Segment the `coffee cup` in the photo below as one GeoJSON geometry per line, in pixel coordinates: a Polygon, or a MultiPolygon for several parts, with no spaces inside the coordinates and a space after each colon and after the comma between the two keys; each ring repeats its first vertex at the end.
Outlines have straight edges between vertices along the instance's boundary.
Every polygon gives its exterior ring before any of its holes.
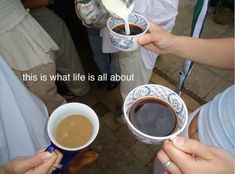
{"type": "Polygon", "coordinates": [[[109,32],[110,39],[112,44],[118,49],[122,51],[132,51],[138,48],[139,48],[138,39],[139,38],[148,31],[149,25],[147,19],[143,16],[139,14],[135,13],[131,13],[129,16],[128,22],[130,27],[130,35],[126,35],[125,30],[125,23],[123,19],[111,17],[107,20],[107,25],[109,32]]]}
{"type": "Polygon", "coordinates": [[[148,144],[160,144],[167,140],[171,140],[182,132],[185,128],[187,124],[188,118],[188,113],[187,108],[184,102],[179,95],[170,89],[164,86],[152,84],[148,84],[137,87],[130,92],[125,99],[123,107],[124,117],[128,127],[138,140],[148,144]]]}
{"type": "Polygon", "coordinates": [[[78,151],[85,148],[92,143],[95,139],[98,133],[99,129],[99,121],[97,116],[95,112],[88,106],[84,104],[80,103],[67,103],[57,108],[51,115],[48,121],[47,127],[47,131],[50,139],[54,147],[61,149],[65,151],[78,151]],[[88,130],[88,134],[86,133],[88,130]]]}
{"type": "Polygon", "coordinates": [[[62,105],[55,110],[51,115],[48,121],[47,130],[49,137],[51,141],[51,145],[50,145],[44,150],[52,153],[56,148],[64,155],[60,163],[61,164],[59,168],[58,167],[54,168],[57,169],[52,173],[61,173],[61,171],[69,162],[71,160],[83,149],[90,145],[95,139],[98,133],[99,129],[99,121],[97,116],[93,109],[86,105],[81,103],[69,103],[62,105]],[[67,128],[70,123],[72,127],[67,128]],[[82,139],[78,141],[73,141],[77,139],[82,139]]]}

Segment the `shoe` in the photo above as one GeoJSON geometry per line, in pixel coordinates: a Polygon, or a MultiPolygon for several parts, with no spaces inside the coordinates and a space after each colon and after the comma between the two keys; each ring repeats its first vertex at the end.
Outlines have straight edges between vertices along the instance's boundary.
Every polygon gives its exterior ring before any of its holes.
{"type": "Polygon", "coordinates": [[[108,91],[109,91],[116,88],[120,82],[118,81],[108,81],[105,89],[108,91]]]}
{"type": "Polygon", "coordinates": [[[85,152],[80,154],[80,153],[73,159],[69,162],[68,169],[70,173],[71,174],[79,173],[77,172],[83,167],[87,165],[89,165],[93,163],[97,160],[98,156],[98,153],[92,150],[85,152]]]}
{"type": "Polygon", "coordinates": [[[63,96],[65,99],[67,101],[75,99],[77,96],[70,94],[63,94],[63,96]]]}

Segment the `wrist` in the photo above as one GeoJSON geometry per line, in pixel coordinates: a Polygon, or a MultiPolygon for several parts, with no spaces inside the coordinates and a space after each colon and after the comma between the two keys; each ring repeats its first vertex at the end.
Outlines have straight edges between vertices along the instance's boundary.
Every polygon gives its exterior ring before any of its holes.
{"type": "Polygon", "coordinates": [[[165,52],[168,54],[175,54],[177,50],[178,36],[171,34],[170,33],[171,36],[168,42],[168,46],[166,50],[165,48],[165,52]]]}
{"type": "Polygon", "coordinates": [[[181,51],[184,46],[183,43],[184,45],[184,36],[179,36],[173,35],[172,38],[169,49],[168,53],[171,54],[173,54],[179,56],[181,55],[181,51]]]}

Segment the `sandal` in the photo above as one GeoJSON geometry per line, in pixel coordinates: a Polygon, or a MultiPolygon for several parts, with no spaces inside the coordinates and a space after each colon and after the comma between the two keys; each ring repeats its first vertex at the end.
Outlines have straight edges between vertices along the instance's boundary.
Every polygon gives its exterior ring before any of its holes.
{"type": "Polygon", "coordinates": [[[76,98],[76,96],[75,95],[67,94],[63,94],[63,96],[65,99],[66,100],[71,100],[76,98]]]}

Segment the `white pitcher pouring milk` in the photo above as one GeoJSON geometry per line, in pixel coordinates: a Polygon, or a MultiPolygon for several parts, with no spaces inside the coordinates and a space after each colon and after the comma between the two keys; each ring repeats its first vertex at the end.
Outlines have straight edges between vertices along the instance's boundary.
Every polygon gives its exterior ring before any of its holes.
{"type": "Polygon", "coordinates": [[[127,35],[131,34],[130,33],[130,29],[129,27],[128,20],[129,16],[132,11],[134,7],[134,1],[132,0],[101,0],[102,3],[109,12],[111,15],[116,16],[123,19],[125,22],[125,30],[127,35]]]}
{"type": "Polygon", "coordinates": [[[108,17],[113,16],[117,18],[122,18],[125,22],[126,35],[130,33],[130,31],[128,23],[128,18],[134,7],[134,0],[75,0],[76,11],[78,15],[83,22],[83,24],[89,27],[90,26],[95,26],[96,28],[100,28],[106,25],[106,20],[107,22],[108,17]]]}
{"type": "Polygon", "coordinates": [[[104,52],[113,53],[119,51],[131,51],[135,50],[139,48],[138,39],[142,35],[147,32],[149,27],[147,19],[143,16],[139,14],[132,13],[135,5],[133,0],[75,0],[75,5],[76,11],[79,17],[82,21],[84,25],[88,27],[92,27],[100,29],[100,34],[102,37],[102,51],[104,52]]]}

